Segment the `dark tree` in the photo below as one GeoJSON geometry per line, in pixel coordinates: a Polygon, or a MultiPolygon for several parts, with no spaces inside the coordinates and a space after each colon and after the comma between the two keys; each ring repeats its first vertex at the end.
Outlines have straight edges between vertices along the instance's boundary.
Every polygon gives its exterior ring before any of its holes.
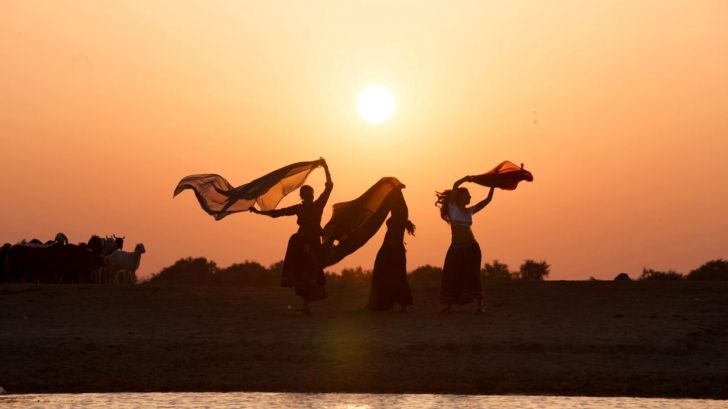
{"type": "Polygon", "coordinates": [[[536,262],[536,261],[528,259],[520,266],[519,273],[520,279],[524,281],[542,281],[549,275],[550,271],[550,265],[545,261],[536,262]]]}
{"type": "Polygon", "coordinates": [[[242,263],[237,263],[230,266],[217,272],[216,277],[215,284],[225,286],[263,286],[268,285],[272,286],[280,283],[280,274],[276,274],[267,269],[257,262],[246,261],[242,263]]]}
{"type": "Polygon", "coordinates": [[[365,270],[361,267],[355,267],[357,268],[343,269],[339,277],[342,282],[349,283],[354,283],[367,282],[371,280],[371,270],[365,270]]]}
{"type": "Polygon", "coordinates": [[[276,273],[278,277],[280,277],[282,273],[283,267],[283,259],[272,264],[267,269],[273,273],[276,273]]]}
{"type": "Polygon", "coordinates": [[[149,283],[158,284],[204,285],[213,285],[215,280],[215,275],[218,271],[218,267],[214,261],[209,261],[204,257],[195,258],[189,257],[178,260],[173,265],[163,269],[149,279],[149,283]]]}
{"type": "Polygon", "coordinates": [[[424,265],[418,267],[410,272],[409,275],[411,283],[422,283],[437,282],[442,279],[442,268],[430,265],[424,265]]]}
{"type": "Polygon", "coordinates": [[[486,263],[482,271],[483,276],[485,280],[494,281],[508,281],[516,277],[509,271],[507,264],[501,263],[497,260],[493,260],[492,264],[486,263]]]}
{"type": "Polygon", "coordinates": [[[687,279],[691,280],[714,281],[723,281],[728,280],[728,261],[721,259],[708,261],[697,269],[693,270],[687,275],[687,279]]]}

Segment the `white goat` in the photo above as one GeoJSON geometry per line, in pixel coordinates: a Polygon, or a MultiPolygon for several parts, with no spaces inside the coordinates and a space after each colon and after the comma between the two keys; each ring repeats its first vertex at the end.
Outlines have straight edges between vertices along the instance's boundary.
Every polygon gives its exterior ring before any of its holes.
{"type": "Polygon", "coordinates": [[[118,250],[108,255],[104,259],[104,263],[103,272],[104,282],[115,284],[132,284],[136,282],[136,277],[135,273],[140,264],[141,256],[145,251],[144,245],[140,243],[136,245],[134,252],[129,252],[118,250]]]}

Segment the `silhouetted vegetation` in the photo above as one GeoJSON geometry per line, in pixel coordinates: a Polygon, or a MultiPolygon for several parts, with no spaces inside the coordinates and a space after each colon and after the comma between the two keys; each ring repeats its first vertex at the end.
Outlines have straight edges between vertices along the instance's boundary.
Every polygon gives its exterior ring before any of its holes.
{"type": "Polygon", "coordinates": [[[546,261],[542,261],[538,262],[533,260],[527,259],[520,267],[518,275],[521,280],[526,281],[542,281],[549,275],[550,271],[550,265],[546,261]]]}
{"type": "MultiPolygon", "coordinates": [[[[279,286],[281,280],[282,260],[267,267],[253,261],[233,264],[225,268],[218,267],[215,262],[202,258],[182,258],[153,276],[146,282],[157,284],[208,286],[279,286]]],[[[489,263],[485,263],[481,272],[483,280],[499,282],[514,281],[542,281],[550,275],[550,265],[545,261],[538,261],[527,259],[521,265],[518,271],[510,271],[508,265],[495,260],[489,263]]],[[[665,280],[728,280],[728,261],[721,259],[709,261],[686,275],[673,270],[661,271],[648,268],[644,268],[638,279],[642,281],[665,280]]],[[[361,267],[343,269],[340,273],[326,271],[327,280],[330,284],[347,286],[371,283],[372,271],[361,267]]],[[[424,264],[408,272],[409,283],[414,286],[441,282],[442,277],[442,267],[424,264]]],[[[630,276],[626,273],[619,273],[613,281],[631,281],[630,276]]],[[[593,281],[600,281],[593,277],[589,278],[593,281]]]]}
{"type": "Polygon", "coordinates": [[[640,280],[680,280],[685,279],[697,281],[728,281],[728,261],[721,259],[717,259],[706,262],[698,268],[691,271],[686,276],[673,270],[663,271],[659,271],[647,268],[643,269],[640,280]]]}
{"type": "Polygon", "coordinates": [[[173,265],[163,269],[148,280],[149,283],[159,284],[192,285],[208,285],[213,282],[215,274],[219,270],[215,262],[209,261],[205,258],[201,257],[195,258],[189,257],[178,260],[173,265]]]}
{"type": "Polygon", "coordinates": [[[632,281],[631,277],[626,273],[622,272],[623,273],[620,273],[612,280],[617,281],[632,281]]]}
{"type": "Polygon", "coordinates": [[[707,262],[698,268],[692,271],[687,275],[687,279],[691,280],[708,281],[724,281],[728,280],[728,261],[721,259],[713,260],[707,262]]]}
{"type": "Polygon", "coordinates": [[[246,261],[242,263],[237,263],[223,269],[219,268],[214,261],[210,261],[202,257],[195,258],[189,257],[177,261],[171,266],[165,268],[150,278],[147,282],[157,284],[212,286],[271,286],[280,284],[280,262],[274,264],[267,268],[256,262],[246,261]]]}
{"type": "Polygon", "coordinates": [[[245,261],[246,262],[234,264],[224,269],[219,270],[216,275],[216,281],[217,285],[226,286],[237,286],[241,285],[254,286],[265,286],[276,285],[280,283],[280,273],[273,269],[265,267],[257,262],[245,261]]]}
{"type": "Polygon", "coordinates": [[[486,263],[482,271],[483,278],[488,281],[511,281],[515,280],[526,281],[542,281],[550,274],[550,265],[545,261],[536,261],[528,259],[523,262],[518,271],[510,271],[507,265],[496,260],[491,263],[486,263]]]}
{"type": "MultiPolygon", "coordinates": [[[[177,260],[174,264],[163,269],[148,279],[146,283],[166,285],[223,286],[279,286],[281,281],[282,261],[274,263],[268,267],[252,261],[233,264],[225,268],[219,268],[215,262],[202,257],[195,258],[189,257],[177,260]]],[[[539,262],[527,260],[522,264],[520,272],[511,272],[506,264],[495,260],[491,263],[486,263],[481,271],[485,280],[498,281],[524,280],[529,281],[540,281],[547,277],[549,272],[549,266],[545,261],[539,262]]],[[[371,282],[372,271],[361,267],[343,269],[340,273],[326,272],[327,281],[333,285],[356,285],[371,282]]],[[[425,265],[416,268],[408,273],[408,279],[412,285],[439,283],[442,278],[442,268],[437,266],[425,265]]]]}
{"type": "Polygon", "coordinates": [[[442,268],[440,267],[429,265],[424,265],[420,266],[408,273],[409,280],[412,285],[420,284],[421,283],[438,282],[442,279],[442,268]]]}
{"type": "Polygon", "coordinates": [[[682,274],[672,270],[664,271],[660,271],[647,268],[644,268],[640,277],[639,276],[639,280],[681,280],[685,278],[682,274]]]}
{"type": "Polygon", "coordinates": [[[484,279],[490,281],[509,281],[516,278],[509,270],[507,264],[501,263],[497,260],[494,259],[492,263],[486,263],[482,271],[481,272],[484,279]]]}
{"type": "Polygon", "coordinates": [[[361,267],[357,267],[355,268],[351,268],[343,269],[340,274],[332,273],[327,271],[327,280],[331,281],[332,280],[337,281],[343,284],[348,285],[355,284],[363,282],[368,282],[371,280],[372,270],[365,270],[361,267]]]}

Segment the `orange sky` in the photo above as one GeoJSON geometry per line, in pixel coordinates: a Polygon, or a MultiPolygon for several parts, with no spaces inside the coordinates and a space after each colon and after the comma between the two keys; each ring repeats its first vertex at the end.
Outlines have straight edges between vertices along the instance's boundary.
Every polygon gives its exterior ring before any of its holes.
{"type": "MultiPolygon", "coordinates": [[[[513,192],[497,191],[492,205],[476,217],[474,229],[487,261],[496,258],[516,268],[524,258],[545,259],[552,264],[552,279],[611,278],[621,270],[637,276],[643,266],[686,272],[711,258],[728,257],[728,166],[728,1],[678,1],[438,2],[408,1],[122,2],[5,0],[0,18],[0,166],[3,185],[0,225],[0,242],[15,242],[23,238],[49,239],[62,230],[73,242],[84,241],[93,233],[126,235],[129,248],[142,241],[147,249],[139,274],[145,277],[183,256],[207,256],[223,266],[250,258],[266,264],[282,259],[288,237],[296,228],[295,219],[270,219],[248,214],[234,215],[218,223],[201,211],[190,191],[172,200],[172,190],[180,178],[191,173],[219,173],[238,185],[291,162],[327,157],[336,183],[330,203],[353,199],[382,176],[396,176],[409,186],[404,190],[419,234],[408,240],[408,265],[441,264],[449,242],[449,227],[437,217],[433,193],[465,174],[483,173],[504,159],[525,163],[537,179],[513,192]],[[398,101],[397,114],[386,124],[369,125],[356,114],[356,93],[373,82],[390,87],[398,101]]],[[[335,267],[371,266],[382,237],[381,232],[367,246],[335,267]]],[[[324,177],[318,169],[309,181],[320,192],[324,177]]],[[[476,200],[486,194],[485,188],[472,188],[476,200]]]]}

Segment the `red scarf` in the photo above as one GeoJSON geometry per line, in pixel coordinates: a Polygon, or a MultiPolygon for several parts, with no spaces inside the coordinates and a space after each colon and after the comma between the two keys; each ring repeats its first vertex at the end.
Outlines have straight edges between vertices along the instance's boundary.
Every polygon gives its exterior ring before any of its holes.
{"type": "Polygon", "coordinates": [[[524,181],[533,182],[533,175],[528,171],[520,167],[509,161],[504,161],[488,172],[477,176],[473,176],[471,180],[474,183],[489,187],[495,187],[507,190],[515,190],[520,181],[524,181]]]}

